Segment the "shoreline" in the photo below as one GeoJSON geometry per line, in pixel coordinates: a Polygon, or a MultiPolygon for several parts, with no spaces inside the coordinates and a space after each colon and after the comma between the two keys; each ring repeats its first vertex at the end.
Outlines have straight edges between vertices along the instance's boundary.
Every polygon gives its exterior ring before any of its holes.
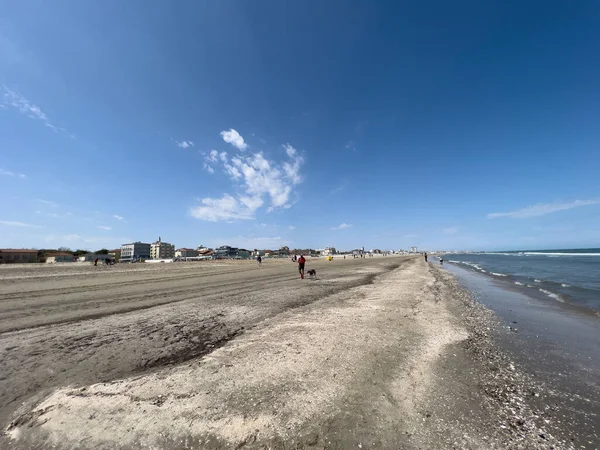
{"type": "MultiPolygon", "coordinates": [[[[371,261],[310,262],[320,275],[318,281],[301,282],[283,266],[231,273],[232,280],[249,273],[248,282],[256,284],[255,276],[279,276],[279,290],[272,282],[248,291],[249,303],[240,316],[240,296],[222,310],[222,322],[225,326],[236,316],[238,332],[218,345],[209,341],[200,346],[209,352],[173,362],[158,359],[153,371],[108,378],[99,384],[87,375],[69,385],[57,383],[36,400],[27,402],[4,428],[7,448],[116,448],[209,448],[243,447],[351,448],[456,448],[570,448],[568,443],[553,435],[553,424],[534,403],[537,384],[493,341],[498,318],[474,300],[451,274],[418,258],[389,257],[371,261]],[[246,316],[268,300],[272,309],[250,324],[246,316]],[[281,308],[281,300],[297,301],[299,293],[312,299],[281,308]]],[[[96,337],[110,329],[130,328],[151,318],[135,311],[77,322],[86,337],[93,330],[96,337]]],[[[157,323],[149,337],[153,342],[168,338],[165,322],[171,315],[179,323],[188,307],[198,308],[192,299],[146,310],[157,323]]],[[[122,336],[118,342],[103,345],[120,349],[122,336]]],[[[135,348],[142,348],[143,339],[139,336],[135,348]]],[[[192,279],[193,286],[207,282],[192,279]]],[[[179,345],[190,345],[187,337],[179,345]]],[[[42,327],[34,332],[51,332],[42,327]]]]}

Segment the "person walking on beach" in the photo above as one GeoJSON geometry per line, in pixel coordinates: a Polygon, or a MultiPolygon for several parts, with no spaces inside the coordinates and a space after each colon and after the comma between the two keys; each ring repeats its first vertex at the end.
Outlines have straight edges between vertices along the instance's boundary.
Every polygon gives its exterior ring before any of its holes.
{"type": "Polygon", "coordinates": [[[300,255],[300,258],[298,258],[298,268],[300,275],[301,279],[304,279],[305,261],[306,263],[306,261],[303,255],[300,255]]]}
{"type": "Polygon", "coordinates": [[[443,265],[443,257],[440,257],[440,265],[443,265]]]}
{"type": "Polygon", "coordinates": [[[94,266],[97,266],[99,258],[97,256],[94,260],[94,266]]]}
{"type": "Polygon", "coordinates": [[[424,253],[424,258],[426,263],[428,261],[428,257],[427,253],[424,253]]]}
{"type": "Polygon", "coordinates": [[[262,263],[262,259],[260,255],[258,255],[257,260],[259,267],[260,267],[262,263]]]}

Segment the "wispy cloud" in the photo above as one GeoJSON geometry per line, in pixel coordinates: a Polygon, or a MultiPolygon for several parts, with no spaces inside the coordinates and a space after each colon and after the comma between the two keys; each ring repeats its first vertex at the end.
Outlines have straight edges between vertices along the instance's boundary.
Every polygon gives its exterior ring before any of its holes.
{"type": "Polygon", "coordinates": [[[248,147],[243,138],[234,128],[229,130],[225,130],[220,133],[221,137],[225,142],[230,144],[242,151],[246,150],[248,147]]]}
{"type": "Polygon", "coordinates": [[[457,227],[450,227],[442,229],[442,233],[446,235],[450,235],[457,234],[459,230],[457,227]]]}
{"type": "Polygon", "coordinates": [[[335,195],[340,193],[345,190],[347,186],[347,182],[345,182],[330,190],[329,193],[331,195],[335,195]]]}
{"type": "Polygon", "coordinates": [[[28,228],[44,228],[41,226],[35,225],[17,221],[10,221],[0,220],[0,225],[28,228]]]}
{"type": "Polygon", "coordinates": [[[514,218],[518,219],[542,216],[548,214],[560,211],[586,206],[600,204],[600,199],[594,199],[590,200],[576,200],[569,202],[541,203],[518,210],[510,212],[498,213],[491,213],[487,215],[487,218],[491,219],[503,217],[514,218]]]}
{"type": "Polygon", "coordinates": [[[343,223],[335,227],[332,227],[331,230],[341,230],[346,229],[352,227],[352,224],[343,223]]]}
{"type": "Polygon", "coordinates": [[[205,162],[203,166],[206,171],[211,174],[214,174],[215,172],[214,168],[210,165],[206,163],[205,162]]]}
{"type": "Polygon", "coordinates": [[[59,206],[58,204],[52,201],[50,201],[42,199],[37,199],[37,201],[53,208],[55,208],[59,206]]]}
{"type": "Polygon", "coordinates": [[[8,176],[18,178],[24,179],[28,177],[25,174],[8,171],[1,169],[0,170],[0,175],[8,176]]]}
{"type": "Polygon", "coordinates": [[[287,143],[284,147],[287,158],[282,164],[266,159],[262,152],[234,156],[230,160],[227,153],[213,150],[205,157],[205,169],[214,174],[214,167],[221,167],[223,171],[231,180],[238,191],[238,195],[225,194],[220,198],[205,198],[201,200],[201,205],[190,209],[190,214],[198,219],[212,221],[241,219],[245,220],[254,218],[255,212],[268,202],[267,212],[280,208],[288,209],[293,203],[290,199],[294,186],[302,182],[301,170],[304,160],[293,146],[287,143]]]}
{"type": "Polygon", "coordinates": [[[404,235],[403,237],[408,239],[413,238],[415,238],[420,237],[416,234],[406,234],[408,235],[404,235]]]}
{"type": "Polygon", "coordinates": [[[68,212],[63,214],[55,213],[48,213],[47,216],[49,217],[58,218],[62,218],[71,217],[74,215],[70,212],[68,212]]]}
{"type": "Polygon", "coordinates": [[[177,146],[178,146],[181,148],[186,149],[194,146],[194,143],[191,141],[187,141],[183,140],[185,141],[176,141],[177,146]]]}
{"type": "Polygon", "coordinates": [[[292,225],[291,224],[288,228],[288,229],[293,231],[294,229],[295,231],[296,227],[292,225]]]}
{"type": "Polygon", "coordinates": [[[356,153],[357,151],[355,142],[352,139],[345,144],[345,147],[346,149],[356,153]]]}
{"type": "Polygon", "coordinates": [[[124,219],[124,217],[120,216],[121,215],[114,214],[113,217],[115,219],[119,221],[125,220],[124,219]]]}
{"type": "Polygon", "coordinates": [[[105,230],[109,231],[113,229],[109,226],[107,226],[97,225],[97,228],[104,230],[105,230]]]}
{"type": "Polygon", "coordinates": [[[63,128],[52,124],[46,113],[42,111],[40,107],[36,105],[20,94],[10,89],[6,86],[2,84],[3,94],[2,106],[11,107],[18,110],[21,113],[32,119],[42,121],[49,128],[57,133],[59,132],[64,134],[71,138],[76,137],[63,128]]]}

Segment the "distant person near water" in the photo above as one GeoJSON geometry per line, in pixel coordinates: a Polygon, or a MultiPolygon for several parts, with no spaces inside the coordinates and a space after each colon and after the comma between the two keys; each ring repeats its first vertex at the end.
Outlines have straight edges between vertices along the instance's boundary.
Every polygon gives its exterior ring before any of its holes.
{"type": "Polygon", "coordinates": [[[441,257],[439,258],[440,264],[441,265],[443,265],[443,257],[441,257]]]}
{"type": "Polygon", "coordinates": [[[301,279],[304,279],[305,261],[306,263],[306,261],[303,255],[300,255],[299,259],[298,257],[298,268],[300,275],[301,279]]]}
{"type": "Polygon", "coordinates": [[[258,255],[257,260],[259,266],[263,265],[262,264],[262,259],[260,255],[258,255]]]}
{"type": "Polygon", "coordinates": [[[424,256],[425,262],[428,262],[428,257],[427,253],[424,253],[424,256]]]}

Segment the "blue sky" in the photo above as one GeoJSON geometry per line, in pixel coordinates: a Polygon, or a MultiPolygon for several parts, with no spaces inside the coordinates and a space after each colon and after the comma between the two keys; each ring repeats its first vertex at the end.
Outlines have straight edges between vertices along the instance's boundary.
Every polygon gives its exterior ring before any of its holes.
{"type": "Polygon", "coordinates": [[[288,1],[71,2],[0,1],[0,247],[114,248],[129,240],[154,241],[160,236],[178,247],[227,244],[253,248],[293,247],[382,248],[510,249],[600,246],[600,88],[600,5],[594,1],[402,2],[288,1]]]}

